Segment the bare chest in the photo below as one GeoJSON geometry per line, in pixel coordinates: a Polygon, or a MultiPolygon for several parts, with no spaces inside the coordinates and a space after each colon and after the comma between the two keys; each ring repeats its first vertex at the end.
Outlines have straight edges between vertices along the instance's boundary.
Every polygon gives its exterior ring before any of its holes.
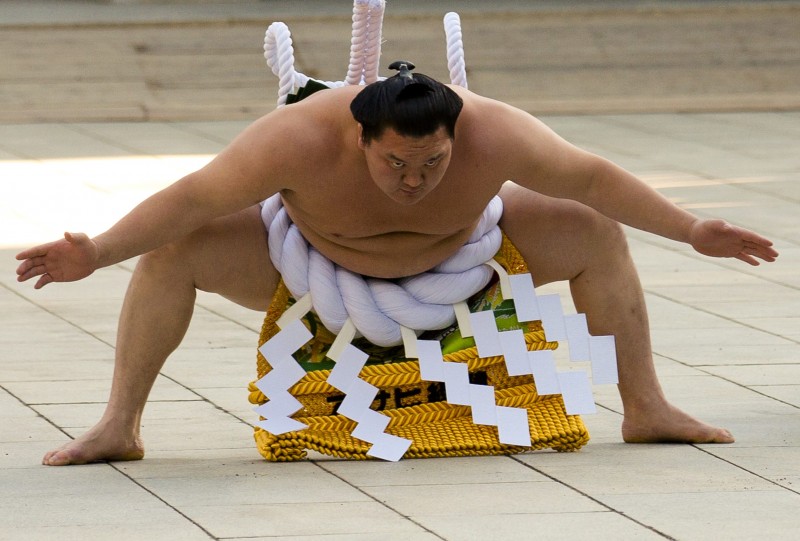
{"type": "Polygon", "coordinates": [[[315,183],[315,189],[302,192],[288,192],[283,195],[289,214],[309,242],[330,259],[351,270],[366,275],[390,278],[412,275],[430,269],[451,255],[467,240],[488,203],[502,184],[465,182],[464,177],[454,175],[444,179],[439,186],[418,203],[405,206],[392,201],[367,178],[332,177],[328,183],[315,183]]]}
{"type": "Polygon", "coordinates": [[[501,183],[475,182],[455,174],[444,179],[439,186],[418,202],[410,205],[402,205],[392,200],[377,187],[366,175],[359,178],[333,177],[327,182],[318,183],[303,193],[293,192],[283,195],[293,219],[315,229],[317,233],[334,238],[348,239],[373,238],[377,236],[404,233],[437,236],[447,236],[472,227],[490,200],[499,190],[501,183]]]}

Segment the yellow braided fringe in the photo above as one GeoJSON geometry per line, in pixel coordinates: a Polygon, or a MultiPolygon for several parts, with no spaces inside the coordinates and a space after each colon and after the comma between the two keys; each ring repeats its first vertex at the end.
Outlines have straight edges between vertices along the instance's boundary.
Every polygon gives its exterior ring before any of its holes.
{"type": "MultiPolygon", "coordinates": [[[[445,362],[466,362],[471,375],[478,374],[494,387],[497,405],[526,408],[531,436],[531,445],[524,447],[499,444],[497,427],[473,424],[470,407],[453,405],[442,400],[441,391],[436,385],[420,380],[418,360],[365,366],[358,377],[379,388],[384,396],[372,404],[390,419],[386,432],[413,441],[404,458],[511,454],[548,448],[558,451],[576,451],[589,440],[588,432],[579,416],[566,414],[561,395],[538,396],[532,376],[508,376],[502,357],[479,358],[475,347],[444,355],[445,362]],[[410,404],[402,403],[408,397],[410,404]]],[[[316,370],[309,373],[289,390],[304,406],[292,417],[309,426],[303,430],[276,435],[255,427],[255,438],[259,452],[269,461],[292,461],[304,458],[308,449],[339,458],[366,459],[370,445],[349,435],[357,423],[332,412],[341,393],[326,382],[331,370],[316,370]]],[[[260,333],[259,346],[280,331],[275,322],[286,309],[290,294],[281,280],[268,310],[260,333]]],[[[502,246],[495,258],[510,274],[526,273],[527,268],[522,257],[510,241],[504,236],[502,246]]],[[[529,323],[525,338],[529,350],[556,349],[558,342],[547,342],[539,322],[529,323]]],[[[267,399],[251,381],[249,399],[252,404],[264,404],[267,399]]],[[[257,375],[260,380],[271,368],[259,351],[257,355],[257,375]]]]}

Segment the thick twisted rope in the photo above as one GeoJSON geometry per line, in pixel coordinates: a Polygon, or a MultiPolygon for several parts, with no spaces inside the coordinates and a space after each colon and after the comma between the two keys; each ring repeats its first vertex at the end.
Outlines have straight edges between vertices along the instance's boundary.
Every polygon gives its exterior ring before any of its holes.
{"type": "Polygon", "coordinates": [[[475,230],[466,244],[454,255],[430,271],[395,281],[367,278],[336,265],[309,245],[284,209],[279,195],[275,195],[263,203],[262,218],[269,231],[269,248],[271,260],[294,297],[299,299],[310,292],[314,309],[324,325],[332,332],[338,334],[349,317],[359,333],[378,346],[390,346],[402,344],[401,326],[417,330],[445,329],[456,321],[453,304],[463,301],[479,291],[490,281],[494,270],[483,264],[493,258],[502,243],[502,234],[498,225],[502,210],[502,201],[496,196],[487,206],[475,230]]]}
{"type": "Polygon", "coordinates": [[[270,25],[266,32],[264,42],[264,56],[269,67],[279,79],[278,106],[285,105],[288,94],[297,86],[302,86],[308,78],[296,72],[294,66],[294,53],[290,31],[284,23],[277,22],[270,25]],[[297,79],[306,79],[301,81],[297,79]]]}
{"type": "MultiPolygon", "coordinates": [[[[304,74],[296,71],[294,65],[294,50],[290,32],[285,23],[277,22],[270,25],[265,33],[264,44],[264,56],[268,66],[279,79],[279,87],[277,105],[280,107],[286,104],[288,95],[297,89],[306,85],[310,78],[304,74]]],[[[347,85],[346,81],[317,81],[333,89],[347,85]]]]}
{"type": "Polygon", "coordinates": [[[349,85],[370,84],[378,79],[378,64],[381,47],[381,33],[384,4],[383,0],[355,0],[353,10],[350,61],[345,81],[349,85]]]}
{"type": "Polygon", "coordinates": [[[454,12],[450,12],[445,15],[444,20],[445,32],[447,40],[447,62],[451,80],[453,84],[467,88],[466,70],[461,28],[459,15],[454,12]]]}
{"type": "Polygon", "coordinates": [[[377,81],[379,77],[378,75],[381,50],[382,28],[384,9],[385,4],[383,0],[365,0],[370,3],[368,31],[364,52],[364,65],[363,72],[364,84],[370,84],[377,81]]]}
{"type": "MultiPolygon", "coordinates": [[[[353,10],[350,61],[345,79],[341,81],[318,81],[327,86],[333,88],[349,85],[369,84],[379,80],[378,72],[381,47],[382,26],[385,4],[384,0],[355,0],[353,10]]],[[[270,69],[279,78],[278,107],[286,104],[287,96],[296,89],[306,85],[310,78],[294,69],[294,51],[290,31],[284,23],[276,22],[269,26],[266,32],[264,42],[264,56],[270,69]]],[[[466,70],[459,14],[451,12],[445,15],[444,23],[447,40],[447,60],[451,83],[467,88],[466,70]]]]}

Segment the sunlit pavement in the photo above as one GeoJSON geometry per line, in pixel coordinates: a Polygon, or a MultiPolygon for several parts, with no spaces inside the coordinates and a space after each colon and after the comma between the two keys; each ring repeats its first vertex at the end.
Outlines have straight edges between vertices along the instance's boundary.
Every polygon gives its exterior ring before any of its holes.
{"type": "MultiPolygon", "coordinates": [[[[598,414],[584,417],[593,439],[578,453],[540,452],[509,457],[347,462],[318,456],[293,464],[265,463],[256,452],[251,426],[257,418],[247,401],[247,383],[255,377],[255,347],[262,315],[201,294],[189,333],[158,379],[144,418],[145,461],[50,469],[39,464],[42,454],[84,432],[102,413],[112,371],[116,320],[133,261],[101,270],[88,280],[38,290],[15,281],[15,253],[24,246],[55,239],[66,230],[99,233],[148,195],[210,160],[248,121],[14,123],[0,126],[0,484],[0,539],[288,539],[297,540],[674,539],[793,539],[800,524],[800,364],[800,284],[797,218],[800,214],[800,112],[766,112],[541,116],[543,120],[568,140],[620,163],[680,205],[704,217],[720,217],[773,238],[781,255],[777,263],[753,268],[739,262],[707,259],[676,243],[631,230],[629,239],[647,296],[658,369],[667,395],[680,407],[713,424],[729,427],[738,440],[732,445],[625,445],[620,439],[621,406],[614,387],[595,387],[598,414]]],[[[560,293],[569,312],[568,289],[562,283],[547,289],[560,293]]]]}

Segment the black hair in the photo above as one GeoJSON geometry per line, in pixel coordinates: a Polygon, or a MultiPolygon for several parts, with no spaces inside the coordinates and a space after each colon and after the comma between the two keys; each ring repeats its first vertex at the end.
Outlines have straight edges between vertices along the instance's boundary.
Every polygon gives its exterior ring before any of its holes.
{"type": "Polygon", "coordinates": [[[363,126],[362,138],[367,145],[374,139],[379,139],[387,128],[392,128],[400,135],[412,137],[420,137],[432,134],[442,126],[453,140],[455,133],[455,124],[463,105],[462,99],[451,89],[440,82],[420,73],[410,73],[415,66],[410,62],[398,61],[391,64],[388,68],[400,70],[398,74],[366,86],[352,101],[350,107],[353,118],[363,126]]]}

